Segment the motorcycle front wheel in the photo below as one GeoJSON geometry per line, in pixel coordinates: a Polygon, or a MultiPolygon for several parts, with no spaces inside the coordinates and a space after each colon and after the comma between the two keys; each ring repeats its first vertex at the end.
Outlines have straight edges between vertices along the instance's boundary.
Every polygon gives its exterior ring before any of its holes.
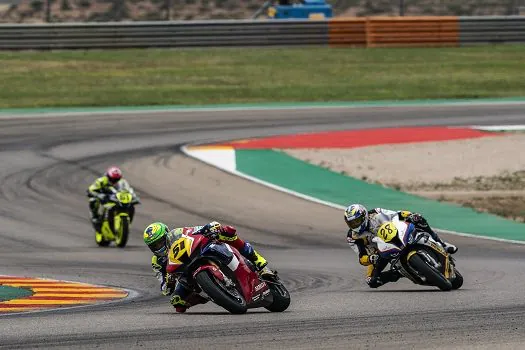
{"type": "Polygon", "coordinates": [[[237,290],[227,287],[219,280],[215,276],[211,276],[209,272],[204,270],[195,275],[195,279],[203,291],[217,304],[233,314],[244,314],[247,310],[246,302],[241,294],[237,290]]]}
{"type": "Polygon", "coordinates": [[[129,217],[125,216],[120,218],[120,224],[116,233],[116,237],[115,242],[117,247],[124,248],[126,245],[128,240],[129,234],[129,217]]]}
{"type": "Polygon", "coordinates": [[[451,282],[446,279],[443,275],[430,266],[418,255],[414,254],[409,260],[409,264],[415,269],[419,272],[427,279],[428,283],[437,287],[443,291],[449,291],[453,288],[451,282]]]}
{"type": "Polygon", "coordinates": [[[454,268],[454,271],[456,276],[452,282],[452,289],[456,290],[457,289],[461,288],[461,287],[463,284],[463,277],[459,272],[458,270],[454,268]]]}

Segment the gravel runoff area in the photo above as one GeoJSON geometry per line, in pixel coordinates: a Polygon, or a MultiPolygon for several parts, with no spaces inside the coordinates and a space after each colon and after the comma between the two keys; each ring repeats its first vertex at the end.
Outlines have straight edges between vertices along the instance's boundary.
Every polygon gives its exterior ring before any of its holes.
{"type": "Polygon", "coordinates": [[[518,221],[525,222],[525,155],[522,151],[525,147],[525,133],[510,133],[505,135],[475,139],[376,146],[350,149],[285,149],[288,154],[303,160],[356,178],[441,201],[452,202],[471,207],[479,211],[488,212],[518,221]]]}

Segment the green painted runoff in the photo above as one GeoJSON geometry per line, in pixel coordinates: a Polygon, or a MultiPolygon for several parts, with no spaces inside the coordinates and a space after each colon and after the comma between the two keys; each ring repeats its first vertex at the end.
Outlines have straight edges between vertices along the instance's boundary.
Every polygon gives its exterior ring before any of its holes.
{"type": "Polygon", "coordinates": [[[236,150],[237,171],[296,192],[322,200],[345,206],[351,203],[359,202],[370,208],[381,207],[399,210],[405,210],[416,211],[427,217],[431,225],[440,229],[511,240],[525,241],[525,224],[512,221],[493,215],[477,212],[471,209],[451,204],[443,203],[401,192],[378,185],[372,184],[331,171],[302,161],[292,157],[280,151],[268,150],[236,150]]]}

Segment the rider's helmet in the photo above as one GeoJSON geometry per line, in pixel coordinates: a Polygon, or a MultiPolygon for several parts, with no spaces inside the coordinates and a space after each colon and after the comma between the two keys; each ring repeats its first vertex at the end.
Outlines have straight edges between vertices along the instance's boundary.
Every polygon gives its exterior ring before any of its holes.
{"type": "Polygon", "coordinates": [[[144,242],[156,256],[166,256],[168,248],[167,245],[166,237],[169,230],[168,226],[163,223],[159,222],[155,222],[146,227],[144,231],[144,242]]]}
{"type": "Polygon", "coordinates": [[[105,174],[109,181],[111,185],[113,185],[117,183],[122,177],[122,172],[118,167],[114,166],[108,168],[105,174]]]}
{"type": "Polygon", "coordinates": [[[367,229],[368,225],[368,213],[367,208],[360,204],[352,204],[346,208],[344,215],[345,221],[348,226],[353,232],[358,233],[362,233],[367,229]]]}

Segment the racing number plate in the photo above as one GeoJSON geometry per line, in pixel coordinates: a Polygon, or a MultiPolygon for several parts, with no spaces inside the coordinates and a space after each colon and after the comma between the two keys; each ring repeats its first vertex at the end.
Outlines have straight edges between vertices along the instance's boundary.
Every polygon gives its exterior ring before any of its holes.
{"type": "Polygon", "coordinates": [[[192,249],[192,245],[194,240],[194,238],[190,236],[182,235],[182,237],[175,241],[170,248],[169,253],[169,263],[173,265],[180,265],[184,263],[186,259],[190,257],[192,249]]]}

